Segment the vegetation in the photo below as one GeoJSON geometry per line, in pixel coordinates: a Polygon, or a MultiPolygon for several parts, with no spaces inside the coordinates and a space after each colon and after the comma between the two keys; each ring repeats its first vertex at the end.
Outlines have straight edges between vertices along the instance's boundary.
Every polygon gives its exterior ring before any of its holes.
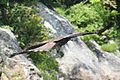
{"type": "Polygon", "coordinates": [[[42,51],[40,55],[39,53],[37,54],[30,54],[29,57],[31,57],[33,61],[40,70],[42,74],[44,80],[50,80],[48,79],[57,80],[57,75],[59,71],[58,70],[58,65],[57,61],[54,60],[54,56],[53,58],[49,53],[43,52],[42,51]]]}
{"type": "MultiPolygon", "coordinates": [[[[89,40],[94,39],[97,43],[101,45],[101,49],[108,52],[115,52],[118,48],[120,45],[119,43],[120,39],[120,26],[119,22],[120,14],[120,7],[119,0],[0,0],[0,25],[2,28],[6,28],[11,30],[16,36],[21,47],[24,48],[34,43],[35,42],[39,42],[48,39],[48,37],[46,31],[45,32],[46,28],[41,24],[42,19],[39,15],[35,14],[37,13],[37,10],[32,7],[39,1],[42,2],[49,7],[49,8],[54,9],[59,13],[65,17],[74,25],[76,30],[80,32],[86,32],[84,31],[91,32],[98,30],[101,30],[99,34],[89,35],[80,37],[86,42],[87,45],[89,42],[89,40]],[[109,43],[110,39],[114,41],[114,44],[109,43]]],[[[32,59],[35,64],[41,71],[44,77],[44,80],[48,80],[52,79],[53,80],[57,80],[57,74],[58,70],[57,68],[58,64],[54,59],[52,56],[45,52],[41,52],[40,54],[38,51],[38,54],[30,54],[29,57],[32,58],[32,59]]]]}
{"type": "Polygon", "coordinates": [[[115,52],[117,49],[117,45],[114,43],[106,43],[108,44],[103,44],[101,47],[102,50],[109,52],[115,52]]]}
{"type": "MultiPolygon", "coordinates": [[[[0,17],[0,26],[3,28],[10,29],[15,35],[21,47],[21,48],[25,49],[24,48],[31,45],[32,44],[36,42],[40,42],[44,40],[48,39],[48,34],[46,30],[46,29],[43,24],[41,24],[42,19],[39,15],[35,14],[37,13],[37,10],[32,7],[37,4],[36,3],[37,0],[23,0],[19,1],[15,0],[13,1],[5,0],[1,0],[0,3],[0,12],[1,10],[0,17]]],[[[33,54],[29,55],[29,58],[31,58],[36,66],[39,68],[45,80],[51,79],[56,80],[57,74],[58,71],[56,67],[57,67],[57,63],[54,59],[54,58],[49,55],[45,52],[38,52],[38,54],[31,53],[33,54]]]]}
{"type": "MultiPolygon", "coordinates": [[[[119,39],[120,41],[119,31],[120,33],[119,23],[119,19],[118,21],[119,15],[119,6],[117,4],[118,2],[114,0],[113,1],[105,0],[104,1],[100,0],[90,0],[86,1],[83,1],[78,4],[75,4],[71,6],[71,4],[69,8],[59,7],[56,8],[56,11],[61,14],[65,17],[74,25],[76,30],[80,32],[83,32],[88,31],[86,32],[100,31],[98,35],[88,35],[80,37],[87,43],[85,44],[89,44],[89,40],[94,39],[98,44],[102,45],[107,44],[110,40],[114,40],[114,42],[118,44],[119,39]]],[[[113,49],[110,50],[113,50],[109,52],[114,52],[114,51],[115,50],[113,49]]],[[[106,51],[107,51],[109,50],[104,49],[106,51]]],[[[104,48],[103,46],[102,50],[103,48],[104,48]]]]}

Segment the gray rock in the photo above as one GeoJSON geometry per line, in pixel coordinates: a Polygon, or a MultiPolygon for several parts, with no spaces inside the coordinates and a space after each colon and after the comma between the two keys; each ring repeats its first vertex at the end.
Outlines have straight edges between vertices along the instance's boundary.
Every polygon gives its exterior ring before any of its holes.
{"type": "MultiPolygon", "coordinates": [[[[63,53],[63,57],[58,57],[55,56],[59,64],[59,68],[62,73],[62,74],[59,79],[62,80],[120,80],[120,59],[116,56],[115,55],[104,52],[100,52],[100,50],[99,49],[97,54],[102,54],[97,56],[93,53],[93,52],[89,50],[89,49],[85,44],[84,42],[79,39],[81,38],[74,38],[67,42],[67,44],[66,44],[61,47],[57,49],[58,51],[55,50],[51,52],[55,55],[56,54],[61,54],[57,52],[59,52],[63,53]]],[[[44,25],[51,30],[50,37],[51,35],[55,37],[61,36],[64,36],[75,32],[75,29],[74,31],[73,27],[66,19],[55,12],[49,9],[45,6],[42,4],[40,2],[36,8],[41,12],[37,13],[44,19],[44,25]]]]}
{"type": "MultiPolygon", "coordinates": [[[[99,49],[101,48],[95,46],[96,52],[98,54],[93,54],[93,53],[79,37],[77,38],[71,39],[71,40],[66,43],[68,44],[66,44],[61,47],[56,47],[54,51],[54,48],[51,53],[52,54],[53,54],[58,62],[61,73],[59,76],[59,80],[120,80],[120,59],[116,56],[113,54],[108,53],[101,50],[99,49]],[[61,55],[62,53],[62,56],[58,56],[61,55]]],[[[18,44],[16,39],[15,37],[10,31],[0,28],[0,61],[2,66],[0,66],[0,71],[2,72],[1,79],[2,80],[26,80],[30,80],[34,79],[35,80],[39,79],[42,80],[42,79],[41,75],[39,71],[32,63],[33,62],[28,61],[25,55],[18,55],[12,58],[9,58],[10,55],[22,51],[18,44]],[[36,73],[36,75],[33,75],[33,73],[36,73]],[[32,68],[32,72],[31,70],[32,68]]],[[[44,23],[47,28],[51,29],[50,37],[51,35],[57,37],[59,36],[63,36],[74,33],[75,31],[72,25],[63,17],[62,17],[53,11],[47,8],[47,7],[40,3],[36,8],[40,10],[40,11],[38,14],[44,19],[44,23]]]]}
{"type": "Polygon", "coordinates": [[[18,55],[14,57],[10,58],[8,57],[12,54],[17,53],[22,51],[18,44],[16,39],[12,32],[8,30],[0,28],[0,59],[1,63],[0,70],[2,74],[1,75],[1,80],[19,80],[17,79],[22,80],[31,80],[31,78],[42,80],[42,79],[41,75],[39,71],[34,65],[34,64],[31,63],[33,62],[28,61],[26,57],[24,56],[26,55],[18,55]],[[32,73],[34,72],[30,70],[33,69],[35,74],[32,73]]]}

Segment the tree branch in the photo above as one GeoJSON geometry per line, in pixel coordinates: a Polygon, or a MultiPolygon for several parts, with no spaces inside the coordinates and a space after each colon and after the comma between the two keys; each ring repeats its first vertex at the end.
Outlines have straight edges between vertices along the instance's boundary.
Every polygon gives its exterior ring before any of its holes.
{"type": "Polygon", "coordinates": [[[27,48],[26,48],[21,52],[17,53],[13,53],[13,54],[9,56],[10,58],[16,56],[16,55],[25,54],[32,52],[44,51],[48,51],[52,48],[57,45],[57,46],[61,46],[65,44],[72,38],[74,38],[78,36],[90,35],[91,34],[96,34],[100,35],[101,34],[108,29],[110,29],[112,26],[113,25],[111,21],[109,24],[109,25],[106,26],[100,29],[93,32],[83,32],[70,34],[66,36],[59,37],[54,39],[52,39],[38,43],[27,48]]]}
{"type": "Polygon", "coordinates": [[[90,35],[91,34],[97,34],[94,32],[82,32],[78,33],[74,33],[66,36],[60,37],[53,39],[52,39],[45,41],[39,43],[31,46],[27,48],[21,52],[17,53],[13,53],[13,54],[9,56],[10,58],[16,56],[16,55],[25,54],[32,52],[43,51],[47,51],[52,48],[56,45],[57,45],[61,46],[65,44],[72,38],[74,38],[78,36],[90,35]],[[51,45],[52,45],[52,46],[51,47],[51,45]]]}

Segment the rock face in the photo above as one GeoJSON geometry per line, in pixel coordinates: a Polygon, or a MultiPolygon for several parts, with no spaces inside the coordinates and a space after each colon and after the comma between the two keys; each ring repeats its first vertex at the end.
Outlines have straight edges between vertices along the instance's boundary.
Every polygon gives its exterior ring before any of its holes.
{"type": "MultiPolygon", "coordinates": [[[[59,68],[62,73],[61,77],[60,75],[59,78],[61,80],[120,80],[120,59],[116,56],[115,55],[104,52],[101,52],[98,48],[96,55],[91,51],[89,49],[84,43],[84,42],[79,39],[79,38],[76,38],[72,39],[66,44],[61,47],[57,50],[57,49],[52,52],[54,54],[58,54],[63,53],[63,56],[61,57],[55,56],[59,64],[59,68]]],[[[37,13],[44,19],[44,25],[51,30],[50,36],[51,35],[55,37],[62,36],[64,36],[75,32],[72,25],[64,18],[59,15],[55,12],[47,8],[47,7],[40,3],[36,8],[41,12],[37,13]]]]}
{"type": "Polygon", "coordinates": [[[10,54],[16,53],[17,52],[21,52],[21,50],[14,35],[8,30],[7,30],[0,28],[0,60],[1,64],[0,62],[1,66],[0,65],[1,73],[1,80],[34,80],[32,79],[36,80],[38,80],[36,79],[42,80],[39,70],[29,61],[27,59],[24,55],[18,55],[12,58],[9,58],[10,54]]]}
{"type": "MultiPolygon", "coordinates": [[[[64,45],[61,47],[56,47],[56,49],[54,50],[52,50],[52,54],[54,54],[59,64],[59,68],[61,72],[61,73],[59,76],[59,80],[120,80],[120,58],[112,54],[105,52],[101,51],[100,49],[95,47],[96,50],[96,54],[93,54],[93,52],[89,50],[89,48],[85,45],[83,41],[80,40],[80,38],[73,38],[64,45]],[[62,53],[62,57],[61,55],[62,53]]],[[[29,61],[27,59],[25,56],[26,55],[18,55],[11,58],[9,58],[10,54],[13,54],[17,52],[21,52],[21,50],[19,46],[15,37],[10,31],[3,29],[0,28],[0,60],[1,64],[0,68],[1,72],[1,80],[42,80],[42,78],[38,69],[29,61]]],[[[50,37],[51,35],[56,37],[60,36],[63,36],[74,33],[76,31],[72,28],[74,27],[64,18],[60,16],[55,12],[49,9],[42,4],[40,2],[36,8],[40,10],[39,15],[44,19],[44,23],[47,28],[51,29],[50,37]]]]}

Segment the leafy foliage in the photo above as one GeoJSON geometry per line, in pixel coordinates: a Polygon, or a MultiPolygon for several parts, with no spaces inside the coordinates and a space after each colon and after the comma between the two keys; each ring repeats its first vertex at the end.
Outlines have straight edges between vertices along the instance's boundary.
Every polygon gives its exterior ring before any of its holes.
{"type": "MultiPolygon", "coordinates": [[[[27,0],[17,1],[15,0],[15,3],[7,1],[3,3],[7,3],[7,5],[5,4],[3,4],[7,6],[6,8],[5,6],[5,11],[7,11],[6,16],[7,14],[7,20],[6,18],[7,22],[1,21],[2,28],[10,29],[16,36],[18,40],[21,47],[23,48],[32,44],[36,42],[38,42],[48,39],[47,33],[48,34],[46,30],[48,30],[43,26],[42,21],[43,19],[38,15],[37,14],[37,10],[33,8],[33,4],[34,6],[37,0],[27,0]],[[5,25],[7,26],[4,26],[5,25]]],[[[55,59],[45,52],[38,52],[38,54],[31,53],[31,55],[29,55],[29,58],[31,58],[36,66],[38,67],[43,75],[44,80],[46,80],[51,79],[56,80],[57,72],[59,70],[55,69],[57,68],[57,61],[56,63],[55,59]]]]}
{"type": "Polygon", "coordinates": [[[85,30],[89,31],[92,31],[102,26],[105,21],[107,20],[109,15],[110,15],[109,12],[110,11],[105,10],[101,4],[89,5],[91,4],[84,5],[84,3],[80,3],[80,4],[75,5],[71,7],[71,8],[66,11],[66,15],[69,15],[67,16],[68,18],[71,22],[72,23],[77,27],[80,28],[81,31],[87,31],[85,30]]]}
{"type": "MultiPolygon", "coordinates": [[[[118,0],[88,0],[85,2],[83,2],[87,0],[39,0],[40,1],[49,6],[55,6],[56,9],[57,11],[58,12],[67,18],[75,27],[79,32],[89,31],[90,32],[94,31],[98,29],[103,28],[107,26],[111,26],[112,28],[109,29],[100,35],[89,35],[80,37],[87,43],[90,39],[94,39],[95,40],[100,44],[101,44],[101,49],[103,49],[105,51],[111,52],[115,52],[120,44],[119,42],[120,40],[120,35],[119,37],[120,32],[119,21],[120,16],[119,14],[120,8],[119,3],[120,1],[118,0]],[[119,45],[109,43],[108,44],[109,40],[113,40],[119,45]],[[115,1],[118,3],[116,5],[115,1]],[[61,7],[56,7],[59,5],[61,7]],[[112,25],[110,24],[111,22],[112,24],[112,25]],[[78,3],[80,4],[75,4],[78,3]]],[[[9,0],[0,0],[0,25],[2,25],[1,27],[9,29],[13,31],[17,38],[19,42],[21,47],[23,48],[26,46],[28,46],[33,43],[36,42],[44,40],[48,38],[47,35],[45,27],[41,24],[42,18],[36,14],[38,12],[33,7],[37,2],[38,0],[13,0],[15,1],[9,0]]],[[[44,78],[44,80],[57,80],[57,76],[58,70],[57,71],[58,64],[54,59],[54,58],[45,52],[44,52],[37,54],[32,54],[28,56],[31,58],[35,64],[41,71],[44,78]]]]}
{"type": "Polygon", "coordinates": [[[100,2],[100,0],[90,0],[91,3],[96,3],[100,2]]]}
{"type": "Polygon", "coordinates": [[[58,65],[57,61],[54,60],[54,57],[53,57],[49,54],[45,52],[40,53],[42,54],[36,53],[38,54],[32,54],[28,57],[31,57],[36,66],[39,68],[43,76],[43,79],[45,80],[49,80],[49,79],[53,80],[57,80],[58,69],[58,65]]]}
{"type": "Polygon", "coordinates": [[[46,35],[44,32],[45,32],[45,30],[44,26],[40,24],[40,23],[42,19],[36,14],[34,13],[37,12],[33,9],[29,7],[23,5],[15,4],[14,7],[9,10],[9,17],[10,15],[9,20],[9,25],[13,27],[14,28],[13,32],[16,34],[21,46],[24,47],[26,45],[28,45],[28,43],[31,43],[44,40],[44,39],[46,35]]]}
{"type": "MultiPolygon", "coordinates": [[[[35,14],[37,13],[37,10],[36,10],[31,7],[26,6],[22,4],[23,5],[19,4],[15,4],[11,9],[10,7],[9,14],[9,25],[13,27],[14,30],[12,31],[16,34],[17,38],[18,39],[21,46],[22,47],[28,46],[36,42],[38,42],[48,39],[47,34],[46,30],[48,30],[40,23],[42,20],[42,19],[39,15],[35,14]]],[[[56,69],[55,69],[57,66],[57,62],[53,59],[55,58],[49,57],[51,56],[46,53],[47,52],[41,52],[43,53],[38,52],[38,54],[34,54],[33,52],[33,54],[29,56],[33,61],[35,65],[39,68],[43,76],[44,80],[52,79],[55,80],[57,73],[56,69]]]]}
{"type": "Polygon", "coordinates": [[[116,44],[114,43],[110,43],[106,44],[103,44],[101,47],[102,50],[109,52],[115,52],[117,49],[118,48],[116,44]]]}
{"type": "MultiPolygon", "coordinates": [[[[110,11],[105,9],[103,5],[99,3],[93,4],[89,4],[79,3],[81,4],[77,4],[73,6],[69,9],[68,8],[65,14],[68,16],[66,16],[71,22],[79,32],[83,32],[87,31],[91,32],[101,28],[105,25],[103,24],[107,24],[110,14],[110,11]]],[[[88,41],[93,38],[97,40],[98,41],[100,42],[98,43],[103,43],[100,41],[103,41],[102,38],[101,39],[99,35],[92,35],[90,36],[86,36],[82,37],[83,40],[88,41]]]]}
{"type": "Polygon", "coordinates": [[[119,13],[116,9],[116,5],[115,0],[109,1],[111,0],[103,0],[105,1],[99,0],[89,0],[89,2],[85,3],[87,2],[82,2],[78,4],[74,5],[67,9],[56,8],[56,11],[66,17],[75,27],[75,29],[79,31],[79,32],[83,32],[87,31],[90,32],[94,31],[99,30],[106,27],[106,30],[101,34],[97,35],[89,35],[83,36],[81,37],[88,45],[88,43],[90,39],[94,39],[94,40],[101,45],[108,43],[110,39],[111,40],[118,41],[120,39],[119,32],[120,32],[119,27],[119,23],[117,18],[119,14],[119,13]],[[107,28],[107,26],[108,26],[110,27],[107,28]]]}

